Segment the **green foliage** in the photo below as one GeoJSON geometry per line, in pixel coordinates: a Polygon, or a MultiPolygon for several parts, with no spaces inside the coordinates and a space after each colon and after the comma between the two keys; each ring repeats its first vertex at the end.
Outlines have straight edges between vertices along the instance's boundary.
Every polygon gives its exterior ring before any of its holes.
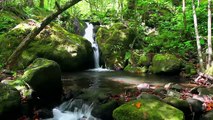
{"type": "MultiPolygon", "coordinates": [[[[186,5],[186,19],[187,25],[185,29],[185,25],[184,27],[182,8],[181,4],[175,4],[178,6],[173,6],[173,2],[169,1],[159,0],[146,0],[142,1],[138,1],[135,4],[135,8],[130,9],[132,15],[125,18],[129,21],[128,24],[132,31],[132,36],[135,40],[134,47],[132,48],[142,49],[146,53],[169,53],[178,54],[184,57],[183,58],[196,56],[196,44],[194,30],[193,17],[192,10],[191,1],[187,1],[186,5]],[[147,31],[153,29],[154,27],[154,34],[146,34],[147,31]]],[[[207,34],[207,4],[206,2],[201,2],[200,6],[196,9],[198,20],[198,26],[199,32],[201,36],[206,36],[207,34]]],[[[206,45],[205,41],[205,37],[202,37],[201,42],[202,48],[203,46],[205,50],[206,45]]]]}
{"type": "MultiPolygon", "coordinates": [[[[167,53],[178,54],[184,58],[189,59],[196,57],[196,44],[195,39],[191,1],[186,1],[186,20],[187,26],[184,26],[182,8],[181,2],[176,0],[137,0],[139,1],[131,0],[82,0],[82,1],[61,14],[54,22],[58,23],[69,32],[82,35],[85,27],[83,20],[88,20],[92,22],[104,24],[108,25],[114,23],[120,23],[124,25],[124,29],[128,28],[128,32],[124,30],[120,31],[119,28],[113,28],[113,32],[109,33],[107,28],[103,35],[99,38],[105,38],[99,41],[102,42],[107,42],[111,44],[105,44],[102,48],[102,52],[119,56],[119,51],[123,50],[121,41],[126,39],[123,35],[128,33],[128,41],[125,45],[126,51],[122,51],[122,55],[125,55],[124,60],[130,59],[131,55],[127,51],[130,49],[139,49],[143,51],[143,53],[167,53]],[[148,32],[153,29],[153,32],[148,32]]],[[[30,7],[27,3],[27,1],[19,0],[5,0],[0,4],[4,7],[14,6],[18,8],[23,7],[24,12],[28,17],[39,21],[56,10],[55,4],[56,0],[46,0],[44,4],[44,8],[39,8],[39,0],[34,0],[34,6],[30,7]]],[[[207,1],[201,1],[199,7],[196,2],[196,9],[198,21],[198,28],[200,36],[200,41],[203,49],[206,49],[207,21],[207,1]]],[[[0,34],[6,32],[17,24],[22,21],[21,19],[11,12],[3,12],[0,13],[0,34]]],[[[6,59],[4,55],[9,53],[13,50],[7,51],[0,55],[0,62],[6,59]]],[[[61,5],[62,5],[69,0],[56,1],[61,5]]],[[[9,38],[12,36],[0,36],[0,39],[9,38]]],[[[6,46],[14,45],[7,41],[6,46]]],[[[41,51],[45,50],[43,47],[41,51]]]]}
{"type": "Polygon", "coordinates": [[[0,34],[1,34],[8,31],[8,30],[12,28],[20,22],[23,21],[21,19],[11,12],[4,11],[0,13],[0,17],[1,15],[0,20],[0,34]]]}
{"type": "Polygon", "coordinates": [[[34,7],[28,7],[28,6],[24,8],[24,12],[25,12],[28,17],[29,15],[29,18],[32,18],[36,20],[40,20],[40,21],[44,19],[46,17],[51,14],[51,11],[48,10],[44,8],[34,7]]]}
{"type": "Polygon", "coordinates": [[[125,53],[124,61],[125,59],[125,61],[131,58],[131,52],[129,51],[125,53]]]}

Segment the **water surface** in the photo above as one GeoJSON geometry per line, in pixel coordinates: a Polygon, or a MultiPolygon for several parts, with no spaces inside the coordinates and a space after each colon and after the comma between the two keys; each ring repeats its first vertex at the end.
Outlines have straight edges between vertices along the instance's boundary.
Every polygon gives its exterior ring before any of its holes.
{"type": "Polygon", "coordinates": [[[76,87],[83,89],[89,89],[97,91],[100,90],[100,91],[104,90],[106,92],[113,92],[118,93],[120,92],[127,87],[133,87],[139,85],[137,84],[145,83],[149,83],[149,84],[162,86],[167,83],[171,82],[176,83],[182,83],[187,82],[183,79],[182,79],[178,76],[170,76],[146,75],[140,75],[126,72],[122,71],[104,71],[100,72],[92,71],[82,71],[84,72],[71,73],[67,73],[63,74],[63,78],[62,76],[63,83],[65,90],[68,90],[69,88],[76,87]]]}

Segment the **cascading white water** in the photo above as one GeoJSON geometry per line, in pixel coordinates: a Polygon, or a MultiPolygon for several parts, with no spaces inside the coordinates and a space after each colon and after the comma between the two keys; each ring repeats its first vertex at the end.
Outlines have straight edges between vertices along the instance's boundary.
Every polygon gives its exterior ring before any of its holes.
{"type": "Polygon", "coordinates": [[[81,99],[77,100],[72,100],[62,103],[60,106],[53,109],[53,113],[54,117],[50,119],[46,119],[49,120],[97,120],[97,118],[96,118],[91,115],[92,109],[93,109],[92,104],[90,106],[86,104],[83,103],[83,100],[79,100],[81,99]]]}
{"type": "Polygon", "coordinates": [[[92,24],[88,22],[86,22],[87,28],[85,30],[85,35],[83,37],[87,39],[91,44],[93,49],[94,57],[94,62],[95,68],[93,69],[88,70],[91,71],[101,72],[108,71],[113,71],[109,69],[107,69],[100,67],[99,62],[100,57],[98,56],[100,55],[99,52],[99,48],[97,43],[94,38],[94,34],[93,30],[94,28],[93,24],[92,24]]]}
{"type": "Polygon", "coordinates": [[[85,30],[85,35],[83,37],[87,39],[91,44],[93,49],[94,55],[94,62],[95,68],[100,68],[99,63],[99,50],[97,42],[94,40],[94,34],[93,30],[94,28],[93,24],[86,22],[87,28],[85,30]]]}

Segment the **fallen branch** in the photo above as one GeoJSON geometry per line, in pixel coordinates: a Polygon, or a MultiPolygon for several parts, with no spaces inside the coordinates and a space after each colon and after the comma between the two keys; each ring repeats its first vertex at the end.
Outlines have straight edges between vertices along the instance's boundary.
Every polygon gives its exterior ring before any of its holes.
{"type": "Polygon", "coordinates": [[[72,0],[68,2],[62,7],[58,7],[61,9],[59,9],[55,12],[47,17],[42,21],[40,26],[33,29],[24,39],[19,45],[16,49],[8,59],[6,63],[6,67],[7,69],[11,69],[13,65],[14,66],[16,64],[17,60],[22,53],[25,48],[26,50],[26,48],[30,43],[30,42],[34,40],[34,39],[46,26],[60,14],[66,10],[80,1],[82,0],[72,0]]]}

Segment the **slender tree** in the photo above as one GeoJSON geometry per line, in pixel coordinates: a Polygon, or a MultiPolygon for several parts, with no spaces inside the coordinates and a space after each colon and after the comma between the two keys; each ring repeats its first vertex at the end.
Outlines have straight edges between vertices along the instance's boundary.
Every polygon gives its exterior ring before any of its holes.
{"type": "Polygon", "coordinates": [[[183,17],[184,27],[184,31],[185,31],[187,27],[186,18],[186,4],[185,0],[182,0],[182,7],[183,17]]]}
{"type": "Polygon", "coordinates": [[[200,42],[198,29],[197,22],[197,18],[195,5],[194,0],[192,0],[192,7],[193,11],[194,25],[196,39],[197,47],[198,57],[200,66],[200,70],[203,71],[204,71],[204,67],[203,62],[202,54],[200,42]]]}
{"type": "Polygon", "coordinates": [[[200,0],[197,0],[197,4],[199,7],[200,3],[200,0]]]}
{"type": "Polygon", "coordinates": [[[44,8],[44,0],[40,0],[40,5],[38,5],[42,8],[44,8]]]}
{"type": "Polygon", "coordinates": [[[47,17],[41,22],[40,26],[33,29],[24,39],[19,45],[8,59],[6,65],[7,69],[11,69],[16,63],[18,61],[16,61],[22,53],[25,48],[26,50],[26,48],[31,42],[46,26],[60,14],[66,10],[80,1],[82,0],[70,0],[72,1],[68,1],[63,7],[57,6],[58,8],[58,10],[47,17]]]}
{"type": "Polygon", "coordinates": [[[211,0],[208,0],[208,56],[207,67],[208,69],[211,65],[212,59],[212,48],[211,33],[211,0]]]}

